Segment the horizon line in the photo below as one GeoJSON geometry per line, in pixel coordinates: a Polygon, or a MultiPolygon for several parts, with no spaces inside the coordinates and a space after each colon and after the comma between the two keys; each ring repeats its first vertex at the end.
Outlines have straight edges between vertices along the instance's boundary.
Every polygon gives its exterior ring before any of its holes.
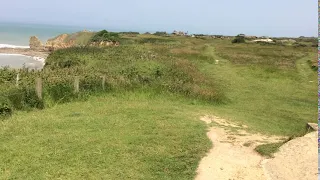
{"type": "MultiPolygon", "coordinates": [[[[83,29],[80,31],[86,30],[93,31],[89,29],[93,29],[97,31],[104,30],[106,30],[112,32],[138,32],[141,34],[147,33],[147,32],[151,33],[160,32],[165,32],[168,34],[173,34],[168,31],[160,30],[155,30],[157,31],[151,30],[152,31],[144,30],[119,30],[119,28],[111,27],[113,28],[109,28],[98,26],[80,25],[76,25],[56,24],[51,24],[39,22],[24,22],[12,21],[8,21],[0,20],[0,25],[1,23],[6,24],[25,25],[37,25],[50,26],[54,26],[70,28],[79,28],[83,29]],[[110,29],[112,30],[107,30],[110,29]]],[[[212,36],[216,35],[227,36],[236,36],[239,34],[243,34],[248,35],[245,33],[239,33],[235,35],[224,34],[214,33],[216,34],[210,33],[201,33],[191,32],[193,33],[188,33],[189,35],[196,34],[200,34],[212,36]]],[[[280,36],[260,35],[262,36],[256,35],[251,34],[247,36],[267,37],[284,38],[293,38],[300,37],[302,36],[280,36]]],[[[317,38],[317,36],[303,36],[301,37],[317,38]]],[[[181,30],[176,30],[171,30],[172,32],[181,30]]],[[[184,32],[190,32],[188,31],[181,31],[184,32]]]]}

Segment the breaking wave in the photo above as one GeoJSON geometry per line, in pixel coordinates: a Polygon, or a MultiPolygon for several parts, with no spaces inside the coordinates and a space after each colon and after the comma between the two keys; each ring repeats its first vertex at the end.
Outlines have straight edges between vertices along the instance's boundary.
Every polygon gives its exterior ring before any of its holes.
{"type": "Polygon", "coordinates": [[[31,47],[28,46],[21,46],[6,44],[0,44],[0,48],[21,48],[26,49],[31,47]]]}

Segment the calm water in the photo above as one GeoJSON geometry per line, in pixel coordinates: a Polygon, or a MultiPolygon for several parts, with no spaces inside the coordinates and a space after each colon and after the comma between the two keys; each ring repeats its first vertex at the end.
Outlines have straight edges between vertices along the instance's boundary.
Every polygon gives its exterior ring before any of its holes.
{"type": "Polygon", "coordinates": [[[80,31],[85,29],[86,28],[76,27],[57,26],[49,25],[39,25],[27,24],[5,23],[1,23],[0,21],[0,44],[7,44],[21,46],[28,46],[29,44],[29,40],[30,36],[36,36],[44,43],[45,43],[47,39],[54,37],[60,34],[66,33],[70,33],[80,31]]]}
{"type": "MultiPolygon", "coordinates": [[[[90,30],[94,30],[89,28],[73,27],[46,25],[19,24],[15,23],[0,23],[0,47],[22,47],[27,48],[29,45],[29,40],[30,36],[36,36],[44,43],[50,38],[52,38],[60,34],[66,33],[70,33],[84,30],[85,29],[90,30]]],[[[25,62],[26,64],[37,65],[40,63],[31,58],[26,56],[13,55],[9,55],[11,56],[0,54],[0,67],[4,66],[8,66],[14,68],[21,68],[25,62]]]]}

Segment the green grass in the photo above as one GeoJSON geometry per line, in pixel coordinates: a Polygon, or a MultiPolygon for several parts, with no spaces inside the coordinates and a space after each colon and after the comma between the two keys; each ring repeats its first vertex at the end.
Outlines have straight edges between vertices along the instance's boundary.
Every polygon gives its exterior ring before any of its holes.
{"type": "MultiPolygon", "coordinates": [[[[134,37],[125,36],[124,43],[118,47],[110,47],[102,49],[92,48],[74,48],[56,51],[49,56],[44,72],[23,74],[21,76],[24,81],[33,82],[36,76],[42,76],[46,82],[45,93],[52,91],[51,95],[57,93],[57,97],[45,99],[45,104],[59,104],[52,99],[62,102],[77,100],[72,98],[73,76],[78,75],[96,85],[101,82],[100,75],[107,75],[108,94],[103,93],[86,101],[53,106],[53,108],[32,112],[16,112],[12,118],[4,120],[0,126],[1,130],[0,139],[2,143],[0,157],[4,165],[0,166],[4,178],[28,177],[30,173],[34,179],[52,178],[73,179],[95,179],[99,178],[112,179],[192,179],[200,159],[211,146],[205,134],[206,126],[198,120],[201,115],[215,115],[237,123],[247,125],[250,132],[257,132],[269,135],[300,136],[305,133],[306,122],[317,122],[317,74],[310,66],[310,61],[315,62],[316,48],[273,45],[247,44],[232,44],[230,40],[189,38],[181,37],[165,37],[150,35],[138,35],[134,37]],[[68,85],[59,87],[59,83],[68,85]],[[70,91],[70,97],[65,93],[70,91]]],[[[269,156],[276,151],[281,144],[268,144],[257,147],[259,153],[269,156]]],[[[15,73],[0,70],[0,84],[2,85],[10,81],[14,87],[15,73]]],[[[82,89],[89,92],[92,88],[82,89]]],[[[6,88],[0,88],[4,93],[6,88]]]]}
{"type": "Polygon", "coordinates": [[[206,125],[198,120],[198,112],[192,111],[193,107],[188,100],[179,100],[174,96],[170,97],[145,93],[127,93],[122,95],[116,94],[93,97],[85,102],[78,102],[65,104],[41,111],[25,112],[18,112],[10,119],[0,121],[0,139],[1,143],[0,150],[0,179],[182,179],[193,179],[199,160],[203,157],[210,147],[210,142],[206,135],[206,125]]]}
{"type": "MultiPolygon", "coordinates": [[[[316,93],[317,87],[317,74],[310,69],[307,65],[300,65],[305,63],[308,58],[312,57],[313,53],[307,54],[304,58],[296,57],[292,57],[295,64],[284,68],[278,69],[275,60],[273,65],[275,69],[270,69],[269,65],[265,65],[264,63],[252,66],[245,64],[232,63],[235,59],[231,61],[218,57],[219,44],[215,47],[211,46],[205,50],[206,55],[212,58],[198,64],[200,69],[209,76],[212,76],[223,90],[229,102],[223,105],[217,106],[215,109],[219,116],[248,125],[253,131],[277,135],[300,135],[304,133],[305,126],[306,122],[317,122],[317,107],[316,109],[317,97],[316,93]],[[220,60],[218,65],[214,64],[214,59],[220,60]]],[[[265,57],[270,60],[274,54],[270,54],[271,57],[265,57]]],[[[243,61],[240,55],[239,60],[243,61]]]]}
{"type": "MultiPolygon", "coordinates": [[[[84,46],[88,44],[93,36],[95,35],[95,32],[89,32],[79,31],[81,32],[77,32],[69,34],[68,35],[64,40],[63,42],[65,43],[69,43],[74,42],[72,43],[76,46],[84,46]]],[[[57,36],[51,39],[48,40],[52,40],[50,41],[55,40],[60,36],[57,36]]]]}
{"type": "Polygon", "coordinates": [[[274,152],[275,154],[283,144],[284,143],[269,143],[271,144],[266,144],[260,145],[255,148],[256,151],[263,156],[265,156],[269,158],[275,157],[273,156],[274,152]]]}

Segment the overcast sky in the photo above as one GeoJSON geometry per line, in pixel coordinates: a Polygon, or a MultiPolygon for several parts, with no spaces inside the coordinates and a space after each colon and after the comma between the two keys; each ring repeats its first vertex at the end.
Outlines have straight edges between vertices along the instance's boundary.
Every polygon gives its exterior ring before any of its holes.
{"type": "Polygon", "coordinates": [[[318,36],[318,1],[314,0],[270,0],[266,1],[256,0],[230,0],[226,1],[220,0],[157,0],[119,0],[115,1],[103,0],[54,0],[50,1],[44,0],[6,0],[1,2],[0,11],[1,12],[0,21],[33,23],[59,25],[67,25],[89,27],[97,27],[107,29],[119,29],[129,31],[164,31],[171,32],[175,30],[189,31],[189,33],[202,33],[211,34],[234,35],[241,33],[250,35],[283,36],[318,36]]]}

